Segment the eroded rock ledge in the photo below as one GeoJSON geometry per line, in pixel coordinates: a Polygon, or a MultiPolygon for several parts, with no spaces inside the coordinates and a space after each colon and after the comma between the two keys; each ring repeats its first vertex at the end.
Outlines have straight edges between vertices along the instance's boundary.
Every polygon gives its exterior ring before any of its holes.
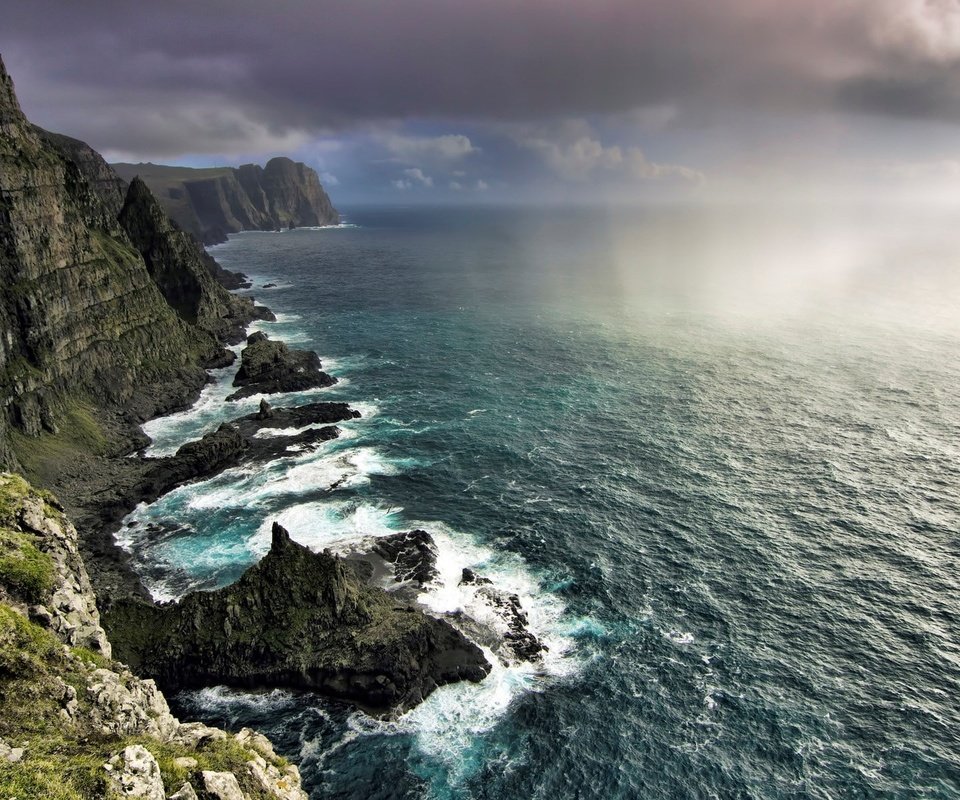
{"type": "Polygon", "coordinates": [[[234,584],[216,591],[191,593],[175,604],[157,605],[131,599],[112,605],[104,620],[117,654],[141,674],[154,678],[167,691],[222,683],[238,687],[286,687],[311,690],[354,703],[373,713],[407,710],[441,685],[461,680],[481,681],[491,669],[481,650],[450,625],[401,602],[379,588],[366,586],[343,560],[329,552],[315,553],[293,541],[286,530],[274,523],[271,551],[234,584]]]}

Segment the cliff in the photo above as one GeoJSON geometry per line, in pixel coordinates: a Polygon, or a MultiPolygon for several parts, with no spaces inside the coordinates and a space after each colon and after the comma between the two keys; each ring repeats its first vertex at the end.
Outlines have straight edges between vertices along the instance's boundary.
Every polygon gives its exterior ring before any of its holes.
{"type": "Polygon", "coordinates": [[[117,218],[131,241],[142,256],[151,275],[168,303],[184,321],[211,333],[219,340],[235,343],[243,340],[246,325],[254,316],[252,300],[233,296],[215,280],[206,262],[209,258],[196,241],[173,224],[145,183],[136,177],[130,184],[117,218]]]}
{"type": "MultiPolygon", "coordinates": [[[[164,296],[163,274],[151,271],[118,219],[119,183],[109,178],[109,168],[95,152],[76,140],[41,133],[27,122],[20,109],[9,77],[0,65],[0,332],[0,464],[35,466],[38,459],[58,463],[67,451],[129,446],[128,440],[113,442],[93,415],[97,411],[143,418],[183,405],[206,383],[204,364],[222,359],[223,349],[212,332],[181,317],[164,296]]],[[[164,275],[187,268],[174,253],[164,275]]],[[[204,297],[202,301],[216,304],[224,298],[204,297]]]]}
{"type": "Polygon", "coordinates": [[[306,800],[297,768],[278,757],[265,737],[245,729],[235,735],[197,723],[182,723],[171,714],[165,698],[152,680],[141,680],[115,658],[101,624],[90,583],[78,551],[78,534],[50,494],[35,491],[18,476],[0,473],[0,797],[76,799],[96,797],[137,797],[152,800],[203,798],[266,800],[306,800]]]}
{"type": "Polygon", "coordinates": [[[303,164],[284,157],[270,159],[264,167],[250,163],[234,169],[230,167],[198,169],[150,164],[114,164],[113,168],[120,177],[131,182],[137,176],[149,186],[171,218],[184,230],[192,234],[206,245],[226,241],[226,234],[243,230],[278,230],[285,228],[338,224],[339,215],[323,188],[315,171],[303,164]]]}
{"type": "MultiPolygon", "coordinates": [[[[209,378],[205,368],[228,364],[234,357],[222,344],[241,340],[246,323],[267,311],[227,292],[214,278],[216,264],[196,241],[175,227],[142,182],[128,188],[95,151],[83,142],[33,127],[22,114],[10,79],[0,60],[0,467],[24,472],[32,481],[57,491],[73,514],[115,482],[127,455],[147,443],[138,423],[152,416],[189,405],[209,378]]],[[[84,527],[84,552],[97,559],[99,587],[107,591],[130,582],[123,555],[111,544],[84,527]]]]}

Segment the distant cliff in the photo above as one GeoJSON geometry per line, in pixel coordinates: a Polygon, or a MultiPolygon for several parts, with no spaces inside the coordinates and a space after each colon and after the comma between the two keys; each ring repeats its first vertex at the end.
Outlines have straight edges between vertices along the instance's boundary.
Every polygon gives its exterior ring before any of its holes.
{"type": "Polygon", "coordinates": [[[315,171],[303,164],[284,157],[270,159],[265,167],[249,163],[238,168],[223,167],[202,169],[157,165],[149,163],[111,165],[116,173],[127,182],[140,177],[157,197],[165,210],[180,226],[207,245],[226,241],[226,234],[246,230],[278,230],[283,228],[331,225],[339,223],[339,215],[323,188],[315,171]]]}

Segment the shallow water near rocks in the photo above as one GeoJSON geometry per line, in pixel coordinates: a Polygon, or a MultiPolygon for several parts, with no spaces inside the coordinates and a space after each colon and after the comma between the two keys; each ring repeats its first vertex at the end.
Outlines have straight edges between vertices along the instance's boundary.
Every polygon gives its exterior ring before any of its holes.
{"type": "MultiPolygon", "coordinates": [[[[499,664],[483,684],[444,687],[403,718],[389,723],[317,698],[280,691],[252,694],[213,688],[179,697],[179,713],[231,726],[255,725],[300,765],[306,786],[316,798],[792,798],[960,796],[960,591],[955,574],[960,553],[959,237],[951,220],[872,209],[842,219],[806,210],[768,217],[714,209],[666,208],[617,213],[565,210],[356,210],[347,229],[236,236],[212,251],[225,267],[249,273],[255,295],[279,316],[257,327],[296,346],[315,348],[339,385],[270,402],[348,401],[364,414],[322,448],[176,490],[132,515],[120,535],[152,591],[163,599],[231,582],[266,551],[275,518],[307,546],[345,548],[391,532],[424,527],[439,543],[441,581],[420,599],[436,611],[469,610],[474,598],[456,579],[466,565],[518,594],[550,651],[542,666],[499,664]],[[149,521],[168,525],[159,536],[142,533],[149,521]]],[[[193,409],[146,425],[159,455],[256,406],[259,397],[225,405],[232,373],[228,368],[193,409]]]]}

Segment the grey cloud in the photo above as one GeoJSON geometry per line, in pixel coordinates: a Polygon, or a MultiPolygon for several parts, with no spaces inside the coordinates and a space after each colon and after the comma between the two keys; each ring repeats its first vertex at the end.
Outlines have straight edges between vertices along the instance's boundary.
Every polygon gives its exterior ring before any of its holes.
{"type": "MultiPolygon", "coordinates": [[[[467,3],[444,0],[286,0],[269,4],[247,0],[147,4],[116,0],[79,3],[35,0],[5,4],[0,44],[29,113],[41,124],[70,131],[104,149],[163,153],[282,148],[307,135],[393,119],[504,120],[628,113],[638,108],[670,108],[669,114],[708,113],[712,109],[831,110],[958,118],[960,18],[955,0],[722,0],[594,0],[578,3],[567,0],[477,0],[467,3]]],[[[456,158],[469,154],[473,143],[455,138],[433,144],[456,158]]],[[[394,143],[411,164],[416,160],[401,136],[394,143]]]]}

